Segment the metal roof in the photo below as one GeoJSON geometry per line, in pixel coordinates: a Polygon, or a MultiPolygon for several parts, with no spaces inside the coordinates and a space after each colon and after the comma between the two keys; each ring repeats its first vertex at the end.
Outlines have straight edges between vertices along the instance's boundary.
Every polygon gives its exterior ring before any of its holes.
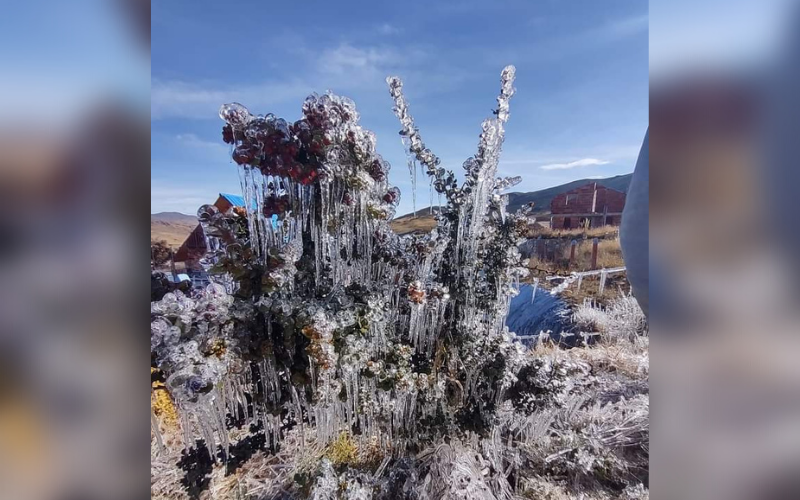
{"type": "MultiPolygon", "coordinates": [[[[243,207],[245,206],[245,202],[242,196],[224,193],[219,193],[219,196],[225,199],[234,206],[243,207]]],[[[271,217],[272,224],[274,228],[277,228],[278,218],[274,213],[271,217]]],[[[254,200],[253,205],[253,209],[256,209],[255,202],[254,200]]]]}
{"type": "Polygon", "coordinates": [[[241,207],[245,206],[245,203],[243,197],[238,195],[222,193],[219,193],[219,196],[224,198],[233,205],[241,207]]]}
{"type": "Polygon", "coordinates": [[[180,283],[186,281],[191,281],[191,279],[187,274],[181,273],[176,276],[169,274],[168,273],[167,277],[171,282],[176,283],[180,283]]]}

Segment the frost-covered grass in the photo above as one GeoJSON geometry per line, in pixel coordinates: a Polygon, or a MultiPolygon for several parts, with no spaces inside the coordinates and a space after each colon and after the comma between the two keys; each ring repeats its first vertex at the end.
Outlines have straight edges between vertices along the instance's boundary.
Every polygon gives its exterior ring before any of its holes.
{"type": "Polygon", "coordinates": [[[574,311],[576,322],[588,331],[600,331],[602,340],[596,345],[565,350],[552,345],[540,345],[526,354],[535,360],[528,370],[519,374],[534,390],[521,397],[509,399],[498,411],[496,423],[487,435],[463,434],[451,437],[416,453],[399,455],[357,436],[342,435],[331,446],[316,445],[313,432],[296,427],[289,431],[277,452],[260,449],[231,472],[221,462],[208,469],[205,486],[194,498],[180,482],[191,475],[176,466],[181,457],[179,429],[164,429],[170,452],[159,455],[155,441],[152,445],[151,482],[152,498],[169,499],[196,498],[226,500],[253,499],[549,499],[647,499],[649,432],[648,346],[645,321],[633,297],[623,296],[600,308],[588,302],[574,311]]]}
{"type": "Polygon", "coordinates": [[[629,294],[625,294],[609,301],[602,307],[589,300],[585,300],[583,304],[575,308],[573,318],[576,324],[585,331],[598,331],[604,335],[606,342],[616,342],[622,339],[634,342],[646,332],[647,326],[646,319],[635,298],[629,294]]]}

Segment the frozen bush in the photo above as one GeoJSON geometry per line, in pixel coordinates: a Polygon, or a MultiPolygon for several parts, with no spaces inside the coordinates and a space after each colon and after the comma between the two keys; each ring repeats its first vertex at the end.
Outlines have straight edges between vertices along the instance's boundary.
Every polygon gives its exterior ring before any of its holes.
{"type": "Polygon", "coordinates": [[[634,341],[640,336],[647,332],[647,320],[636,300],[632,295],[627,294],[611,300],[604,306],[600,306],[593,302],[588,300],[573,310],[573,322],[584,331],[596,331],[603,334],[603,339],[613,341],[621,339],[629,341],[634,341]]]}
{"type": "MultiPolygon", "coordinates": [[[[388,184],[389,164],[377,153],[375,135],[361,126],[354,102],[334,94],[308,96],[302,107],[302,118],[292,123],[270,115],[254,115],[237,102],[222,106],[223,135],[239,171],[245,205],[223,212],[208,204],[197,211],[210,249],[202,262],[219,281],[191,298],[177,292],[151,304],[151,354],[179,413],[184,451],[181,463],[196,489],[210,484],[215,498],[415,499],[514,499],[533,472],[557,481],[578,481],[586,491],[620,493],[638,478],[627,469],[640,466],[640,454],[625,454],[646,440],[646,406],[640,399],[604,396],[614,384],[597,382],[592,362],[571,354],[528,352],[505,327],[510,301],[527,273],[517,247],[528,223],[526,213],[508,214],[503,191],[520,181],[496,177],[514,79],[514,67],[503,69],[495,115],[483,122],[476,154],[464,162],[465,180],[461,185],[422,141],[397,78],[387,79],[413,179],[420,168],[447,202],[437,216],[437,226],[429,235],[400,237],[389,228],[400,192],[388,184]]],[[[170,438],[154,462],[153,483],[159,492],[174,492],[176,470],[167,468],[162,457],[176,457],[175,439],[170,438]]],[[[606,332],[638,331],[625,304],[595,314],[606,332]]]]}

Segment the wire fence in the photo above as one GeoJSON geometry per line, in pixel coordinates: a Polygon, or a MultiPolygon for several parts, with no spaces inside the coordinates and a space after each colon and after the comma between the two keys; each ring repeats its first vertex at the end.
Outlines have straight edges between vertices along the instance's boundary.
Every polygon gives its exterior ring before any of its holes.
{"type": "Polygon", "coordinates": [[[519,248],[522,255],[526,258],[535,258],[542,261],[554,261],[561,258],[570,251],[573,240],[577,245],[577,240],[552,239],[537,238],[530,239],[523,243],[519,248]]]}
{"type": "Polygon", "coordinates": [[[533,268],[544,268],[551,271],[589,271],[604,268],[613,268],[623,265],[621,247],[617,238],[609,239],[601,239],[597,238],[585,239],[543,238],[528,239],[518,247],[523,257],[530,260],[533,268]]]}
{"type": "Polygon", "coordinates": [[[607,277],[611,274],[621,273],[626,272],[626,267],[618,267],[614,268],[606,269],[605,268],[597,270],[581,272],[574,272],[567,276],[549,276],[545,278],[547,281],[562,280],[559,284],[550,291],[551,294],[556,295],[562,292],[574,283],[579,291],[581,287],[583,278],[589,276],[594,276],[599,275],[600,279],[599,278],[598,294],[602,294],[605,288],[607,277]]]}

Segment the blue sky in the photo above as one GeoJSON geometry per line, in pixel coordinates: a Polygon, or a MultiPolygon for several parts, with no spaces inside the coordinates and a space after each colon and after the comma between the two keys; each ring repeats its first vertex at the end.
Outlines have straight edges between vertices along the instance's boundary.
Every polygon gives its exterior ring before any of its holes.
{"type": "Polygon", "coordinates": [[[149,100],[150,61],[146,44],[138,36],[137,26],[129,20],[121,2],[102,0],[75,0],[67,2],[50,0],[27,0],[23,2],[7,2],[0,17],[0,63],[4,71],[0,83],[0,126],[36,127],[71,130],[101,102],[112,101],[126,106],[130,111],[146,113],[149,100]]]}
{"type": "MultiPolygon", "coordinates": [[[[646,0],[592,0],[372,2],[225,2],[199,0],[153,2],[152,12],[152,129],[151,210],[194,213],[199,205],[214,201],[218,192],[240,192],[238,175],[220,135],[219,104],[238,100],[254,113],[272,113],[294,121],[299,118],[302,101],[309,92],[330,90],[356,100],[363,125],[378,134],[378,151],[393,165],[389,180],[403,191],[398,215],[411,211],[411,184],[385,79],[386,75],[400,75],[416,122],[428,146],[461,177],[463,160],[475,153],[481,121],[491,114],[499,86],[499,72],[507,63],[517,66],[517,81],[500,169],[502,174],[523,176],[517,191],[531,191],[586,177],[602,177],[631,172],[648,122],[648,8],[646,0]]],[[[417,209],[430,201],[427,182],[417,189],[417,209]]]]}

